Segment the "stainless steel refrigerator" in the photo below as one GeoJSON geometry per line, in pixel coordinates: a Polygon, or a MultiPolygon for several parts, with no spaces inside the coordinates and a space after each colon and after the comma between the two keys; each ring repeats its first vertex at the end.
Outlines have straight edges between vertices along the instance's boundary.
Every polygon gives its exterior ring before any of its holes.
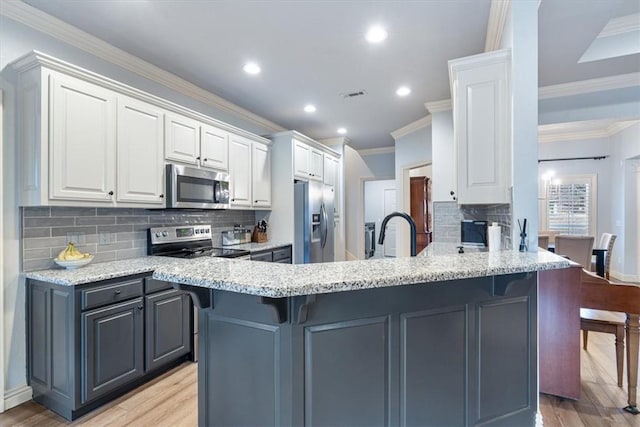
{"type": "Polygon", "coordinates": [[[334,200],[335,192],[333,186],[326,185],[320,182],[295,181],[294,188],[294,226],[295,230],[294,245],[294,263],[313,263],[334,261],[334,200]]]}

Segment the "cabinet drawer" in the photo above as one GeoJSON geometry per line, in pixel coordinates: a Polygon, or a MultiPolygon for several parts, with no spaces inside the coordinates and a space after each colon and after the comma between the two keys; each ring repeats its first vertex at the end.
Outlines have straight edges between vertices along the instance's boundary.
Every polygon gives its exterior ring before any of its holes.
{"type": "Polygon", "coordinates": [[[251,260],[254,261],[272,262],[273,259],[271,250],[267,252],[258,253],[254,254],[251,254],[251,260]]]}
{"type": "Polygon", "coordinates": [[[145,294],[148,294],[164,290],[172,289],[173,287],[171,282],[157,280],[150,277],[148,277],[144,279],[145,281],[145,294]]]}
{"type": "Polygon", "coordinates": [[[284,258],[277,261],[274,260],[274,262],[279,263],[283,263],[292,264],[292,260],[289,256],[289,258],[284,258]]]}
{"type": "Polygon", "coordinates": [[[273,262],[282,262],[280,261],[288,258],[291,258],[291,248],[292,247],[288,246],[283,248],[277,249],[273,251],[273,262]]]}
{"type": "Polygon", "coordinates": [[[142,279],[137,279],[128,281],[113,283],[93,288],[87,289],[81,291],[81,309],[86,309],[127,300],[131,298],[137,297],[142,295],[143,289],[142,279]]]}

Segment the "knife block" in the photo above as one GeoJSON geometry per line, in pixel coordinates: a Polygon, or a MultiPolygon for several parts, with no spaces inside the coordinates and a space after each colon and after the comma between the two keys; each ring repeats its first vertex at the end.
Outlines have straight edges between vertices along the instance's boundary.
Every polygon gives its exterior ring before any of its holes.
{"type": "Polygon", "coordinates": [[[268,241],[267,234],[267,232],[262,232],[257,230],[257,228],[254,228],[252,236],[252,242],[263,243],[268,241]]]}

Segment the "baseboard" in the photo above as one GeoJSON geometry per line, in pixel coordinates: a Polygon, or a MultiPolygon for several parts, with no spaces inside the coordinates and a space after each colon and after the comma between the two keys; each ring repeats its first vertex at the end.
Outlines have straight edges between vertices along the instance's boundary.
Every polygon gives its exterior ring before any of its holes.
{"type": "Polygon", "coordinates": [[[535,427],[543,427],[543,417],[541,413],[542,412],[537,412],[536,415],[535,423],[535,427]]]}
{"type": "Polygon", "coordinates": [[[640,277],[639,277],[635,275],[626,274],[612,270],[611,272],[610,270],[610,277],[615,278],[625,282],[640,282],[640,277]]]}
{"type": "Polygon", "coordinates": [[[31,387],[25,385],[5,392],[4,405],[4,409],[5,411],[28,401],[32,400],[33,393],[31,387]]]}

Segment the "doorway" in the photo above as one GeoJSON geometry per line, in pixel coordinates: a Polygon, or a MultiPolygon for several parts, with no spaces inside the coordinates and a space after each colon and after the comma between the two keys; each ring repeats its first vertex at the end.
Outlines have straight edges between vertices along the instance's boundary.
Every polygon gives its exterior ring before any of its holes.
{"type": "Polygon", "coordinates": [[[432,239],[432,202],[431,198],[432,172],[431,164],[409,169],[410,191],[410,215],[416,224],[416,240],[418,253],[431,243],[432,239]]]}
{"type": "Polygon", "coordinates": [[[385,216],[396,210],[396,184],[394,179],[387,179],[383,180],[372,180],[364,182],[364,259],[375,258],[396,257],[396,226],[394,221],[390,221],[385,232],[385,240],[383,245],[378,245],[378,239],[381,231],[380,226],[385,216]]]}

